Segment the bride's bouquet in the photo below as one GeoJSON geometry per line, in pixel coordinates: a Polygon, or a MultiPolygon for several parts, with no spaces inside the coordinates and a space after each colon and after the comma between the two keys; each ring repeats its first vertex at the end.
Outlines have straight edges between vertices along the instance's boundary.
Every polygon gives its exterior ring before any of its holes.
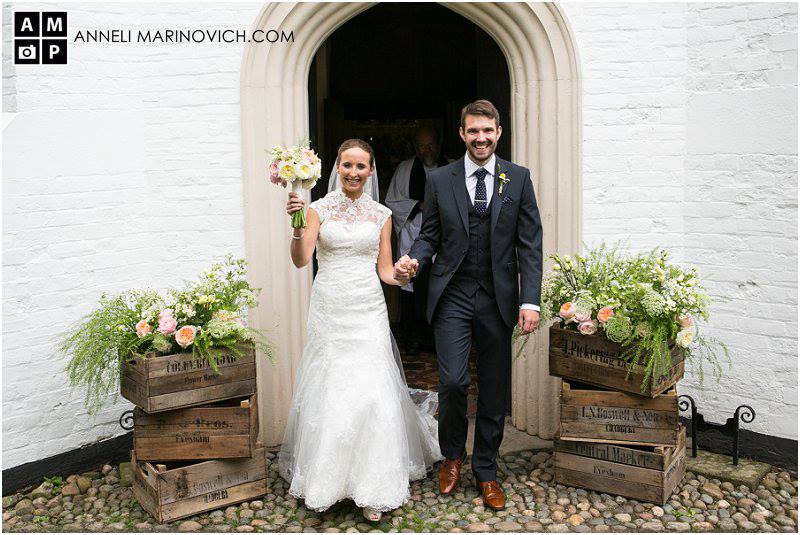
{"type": "MultiPolygon", "coordinates": [[[[315,186],[316,182],[321,176],[321,161],[317,154],[307,146],[296,146],[290,147],[274,146],[269,152],[270,158],[268,166],[268,173],[270,181],[285,188],[291,182],[292,192],[299,194],[302,189],[310,190],[315,186]]],[[[292,214],[292,228],[305,228],[307,223],[304,210],[299,210],[292,214]]]]}

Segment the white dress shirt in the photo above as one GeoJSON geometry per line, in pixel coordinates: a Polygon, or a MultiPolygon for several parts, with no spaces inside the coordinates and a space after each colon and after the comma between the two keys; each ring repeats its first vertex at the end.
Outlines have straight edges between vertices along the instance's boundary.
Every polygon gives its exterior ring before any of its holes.
{"type": "Polygon", "coordinates": [[[465,170],[466,184],[471,203],[474,204],[475,200],[475,194],[477,183],[477,178],[474,172],[481,168],[485,169],[487,173],[484,179],[486,185],[487,205],[488,207],[493,195],[494,174],[496,166],[496,158],[493,153],[488,161],[482,167],[471,160],[469,156],[465,156],[465,170]]]}
{"type": "MultiPolygon", "coordinates": [[[[474,172],[481,168],[485,169],[487,173],[484,179],[487,197],[486,201],[488,207],[493,195],[494,185],[494,174],[496,167],[496,158],[493,153],[487,162],[482,167],[471,160],[468,153],[464,156],[466,185],[471,203],[474,204],[477,179],[474,172]]],[[[523,303],[519,309],[541,311],[539,306],[527,303],[523,303]]]]}

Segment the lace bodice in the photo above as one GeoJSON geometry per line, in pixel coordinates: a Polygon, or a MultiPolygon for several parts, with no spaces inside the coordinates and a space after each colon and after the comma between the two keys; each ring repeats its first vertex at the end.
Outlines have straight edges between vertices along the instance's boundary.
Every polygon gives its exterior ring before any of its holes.
{"type": "Polygon", "coordinates": [[[317,246],[317,258],[321,269],[333,263],[354,263],[374,265],[377,261],[380,241],[380,232],[383,226],[391,215],[391,210],[375,201],[366,194],[353,201],[339,190],[328,193],[325,197],[311,203],[310,207],[318,213],[321,223],[317,246]]]}

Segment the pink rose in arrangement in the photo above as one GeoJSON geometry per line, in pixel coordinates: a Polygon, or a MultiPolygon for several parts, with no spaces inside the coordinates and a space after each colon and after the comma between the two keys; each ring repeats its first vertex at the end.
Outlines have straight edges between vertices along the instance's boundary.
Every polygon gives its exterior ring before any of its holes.
{"type": "Polygon", "coordinates": [[[591,317],[591,313],[590,312],[582,311],[576,311],[574,315],[574,320],[579,323],[583,323],[589,321],[591,317]]]}
{"type": "Polygon", "coordinates": [[[693,318],[689,315],[683,315],[679,317],[679,321],[682,329],[686,329],[692,326],[693,324],[693,318]]]}
{"type": "Polygon", "coordinates": [[[136,325],[136,331],[137,337],[141,338],[148,334],[150,334],[153,330],[152,326],[148,323],[146,319],[141,319],[136,325]]]}
{"type": "Polygon", "coordinates": [[[565,302],[561,307],[559,312],[559,316],[565,320],[569,321],[572,320],[575,314],[575,310],[574,306],[572,302],[565,302]]]}
{"type": "Polygon", "coordinates": [[[243,327],[247,327],[246,321],[243,319],[239,317],[237,317],[232,320],[243,327]]]}
{"type": "Polygon", "coordinates": [[[279,168],[277,162],[272,162],[269,166],[268,172],[270,181],[274,184],[280,185],[282,181],[279,177],[279,168]]]}
{"type": "Polygon", "coordinates": [[[601,323],[604,323],[614,315],[613,309],[607,306],[603,307],[598,311],[597,318],[601,323]]]}
{"type": "Polygon", "coordinates": [[[197,329],[195,326],[183,326],[175,332],[175,339],[178,344],[183,348],[187,347],[193,343],[196,335],[197,329]]]}
{"type": "Polygon", "coordinates": [[[578,331],[582,334],[587,335],[591,335],[597,333],[598,324],[596,320],[589,321],[584,321],[578,325],[578,331]]]}
{"type": "Polygon", "coordinates": [[[177,321],[174,317],[174,313],[172,309],[163,309],[159,315],[158,331],[164,334],[170,334],[174,332],[177,326],[177,321]]]}

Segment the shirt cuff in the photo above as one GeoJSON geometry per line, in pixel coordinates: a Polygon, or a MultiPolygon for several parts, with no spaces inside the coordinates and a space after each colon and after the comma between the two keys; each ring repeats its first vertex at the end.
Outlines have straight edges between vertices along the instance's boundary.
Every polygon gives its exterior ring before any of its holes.
{"type": "Polygon", "coordinates": [[[521,310],[527,310],[540,311],[540,307],[539,306],[527,303],[523,303],[520,307],[521,310]]]}

